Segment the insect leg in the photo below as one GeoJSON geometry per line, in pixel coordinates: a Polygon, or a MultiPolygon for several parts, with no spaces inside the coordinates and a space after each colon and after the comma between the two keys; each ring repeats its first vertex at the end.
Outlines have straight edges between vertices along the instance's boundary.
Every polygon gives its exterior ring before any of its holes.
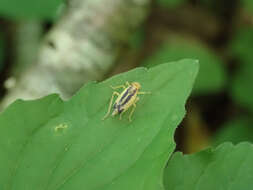
{"type": "Polygon", "coordinates": [[[133,108],[130,113],[129,116],[129,122],[133,121],[132,120],[131,118],[134,112],[136,107],[136,103],[139,99],[139,97],[136,97],[136,99],[134,103],[133,104],[133,108]]]}
{"type": "MultiPolygon", "coordinates": [[[[111,88],[115,90],[116,89],[122,88],[125,89],[127,87],[125,85],[119,85],[117,86],[110,86],[111,88]]],[[[129,82],[128,81],[125,83],[127,86],[128,87],[131,86],[129,82]]]]}
{"type": "Polygon", "coordinates": [[[120,113],[119,120],[123,119],[122,118],[122,114],[123,116],[124,111],[120,113]]]}
{"type": "Polygon", "coordinates": [[[136,94],[140,95],[147,94],[151,94],[151,92],[139,92],[136,94]]]}
{"type": "Polygon", "coordinates": [[[110,102],[107,113],[106,114],[102,119],[102,120],[106,119],[109,115],[110,113],[113,100],[113,99],[115,95],[119,96],[120,94],[119,93],[115,91],[116,92],[113,92],[110,102]]]}
{"type": "Polygon", "coordinates": [[[122,88],[125,89],[126,88],[125,85],[119,85],[117,86],[113,87],[115,86],[110,86],[111,88],[115,90],[116,89],[122,88]]]}

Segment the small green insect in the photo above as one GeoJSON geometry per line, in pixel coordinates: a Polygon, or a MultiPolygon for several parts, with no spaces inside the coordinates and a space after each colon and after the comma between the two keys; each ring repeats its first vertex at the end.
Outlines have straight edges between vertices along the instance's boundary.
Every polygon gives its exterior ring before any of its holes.
{"type": "Polygon", "coordinates": [[[130,85],[129,82],[126,82],[126,87],[125,85],[121,85],[113,87],[111,85],[111,88],[115,90],[115,89],[122,88],[124,89],[122,93],[121,94],[116,91],[113,92],[108,109],[107,113],[106,114],[103,118],[102,120],[106,119],[109,115],[110,114],[113,101],[115,95],[118,96],[118,97],[113,105],[113,111],[111,115],[114,116],[118,114],[120,114],[119,120],[120,119],[122,118],[122,114],[128,110],[129,108],[133,106],[133,107],[129,115],[129,119],[130,123],[132,120],[131,118],[133,113],[134,113],[136,107],[136,103],[139,99],[140,98],[136,95],[145,94],[150,94],[150,92],[141,92],[139,91],[141,87],[140,83],[136,82],[132,82],[130,85]]]}

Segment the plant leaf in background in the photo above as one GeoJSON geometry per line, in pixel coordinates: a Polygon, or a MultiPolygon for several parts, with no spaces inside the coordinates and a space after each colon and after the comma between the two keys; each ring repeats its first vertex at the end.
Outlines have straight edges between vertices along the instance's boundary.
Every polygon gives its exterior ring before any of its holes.
{"type": "Polygon", "coordinates": [[[146,35],[145,30],[143,26],[140,27],[131,35],[129,40],[129,44],[132,49],[139,49],[143,46],[145,39],[146,35]]]}
{"type": "Polygon", "coordinates": [[[181,5],[187,1],[185,0],[156,0],[157,4],[162,7],[167,8],[174,8],[181,5]]]}
{"type": "Polygon", "coordinates": [[[144,65],[149,67],[157,64],[165,62],[174,61],[185,58],[192,58],[196,59],[200,61],[200,70],[194,86],[193,93],[196,95],[201,95],[216,92],[222,89],[225,84],[226,80],[226,74],[225,69],[223,63],[219,57],[214,54],[208,49],[203,47],[199,44],[182,40],[171,40],[159,49],[144,62],[144,65]]]}
{"type": "Polygon", "coordinates": [[[71,100],[64,102],[56,95],[51,95],[39,100],[31,101],[17,101],[9,107],[0,116],[0,182],[0,189],[13,189],[20,190],[35,189],[58,190],[83,188],[87,190],[101,189],[106,190],[143,189],[148,190],[163,189],[162,177],[164,167],[168,158],[175,148],[175,144],[173,138],[175,129],[185,114],[184,105],[193,85],[198,69],[197,61],[189,59],[165,64],[149,69],[139,68],[111,78],[99,84],[90,83],[80,90],[71,100]],[[149,91],[153,94],[141,96],[131,122],[128,122],[127,115],[121,120],[111,117],[103,121],[100,119],[105,115],[112,92],[110,85],[118,85],[128,81],[138,81],[142,86],[142,91],[149,91]]]}
{"type": "Polygon", "coordinates": [[[253,100],[252,96],[253,92],[252,84],[253,78],[253,67],[252,62],[249,62],[249,63],[241,65],[241,68],[239,68],[237,73],[233,79],[232,84],[231,91],[231,95],[234,100],[234,101],[247,108],[253,111],[253,100]]]}
{"type": "Polygon", "coordinates": [[[4,40],[1,33],[0,34],[0,73],[3,67],[4,55],[4,40]]]}
{"type": "Polygon", "coordinates": [[[21,0],[23,1],[17,0],[1,0],[0,3],[0,15],[16,19],[27,19],[31,18],[36,19],[52,19],[56,17],[57,11],[57,10],[62,3],[64,1],[60,0],[21,0]]]}
{"type": "Polygon", "coordinates": [[[182,155],[182,153],[175,153],[172,158],[169,162],[167,167],[165,171],[164,181],[166,190],[212,190],[216,189],[245,190],[251,189],[253,185],[252,175],[253,171],[253,165],[252,167],[253,157],[253,148],[252,144],[246,143],[241,143],[235,146],[229,143],[225,143],[214,149],[210,149],[197,153],[190,155],[182,155]]]}
{"type": "Polygon", "coordinates": [[[248,12],[253,15],[253,1],[251,0],[241,0],[240,2],[242,6],[242,8],[246,10],[248,12]]]}
{"type": "Polygon", "coordinates": [[[252,52],[253,46],[253,27],[249,27],[251,28],[244,28],[238,31],[233,41],[231,42],[230,47],[232,54],[236,57],[243,63],[239,65],[239,66],[232,81],[231,91],[231,95],[234,100],[241,105],[246,107],[253,111],[253,100],[252,96],[253,92],[252,84],[253,78],[253,56],[252,52]]]}
{"type": "Polygon", "coordinates": [[[252,49],[253,47],[253,28],[252,26],[250,27],[242,27],[234,34],[234,38],[231,41],[229,45],[229,48],[233,56],[235,56],[245,63],[253,61],[252,49]]]}
{"type": "Polygon", "coordinates": [[[216,146],[227,141],[229,141],[235,144],[236,144],[240,142],[245,141],[253,142],[253,130],[252,123],[249,119],[249,118],[244,117],[246,118],[242,118],[231,120],[229,121],[220,128],[215,134],[212,141],[212,144],[216,146]]]}

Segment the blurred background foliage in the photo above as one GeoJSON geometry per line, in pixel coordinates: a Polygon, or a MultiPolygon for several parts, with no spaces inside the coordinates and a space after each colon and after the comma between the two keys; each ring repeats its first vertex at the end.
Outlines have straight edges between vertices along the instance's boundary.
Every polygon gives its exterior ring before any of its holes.
{"type": "Polygon", "coordinates": [[[56,17],[57,13],[57,11],[63,1],[61,0],[36,0],[38,1],[28,0],[23,1],[15,0],[10,0],[12,1],[6,0],[1,0],[0,5],[0,12],[3,17],[10,19],[22,20],[25,19],[32,19],[43,20],[48,19],[50,20],[56,17]]]}
{"type": "MultiPolygon", "coordinates": [[[[253,0],[153,0],[148,18],[144,22],[131,37],[121,53],[117,63],[112,68],[110,72],[106,74],[103,78],[140,66],[149,67],[166,62],[187,58],[194,58],[200,61],[200,71],[192,94],[187,105],[187,115],[176,133],[177,149],[186,153],[196,152],[208,146],[217,145],[225,141],[231,141],[235,143],[242,141],[253,141],[253,90],[252,86],[253,78],[253,0]]],[[[0,96],[4,97],[7,91],[6,86],[6,80],[11,76],[22,73],[24,67],[35,62],[40,42],[64,11],[66,1],[60,0],[23,0],[0,0],[0,96]]]]}

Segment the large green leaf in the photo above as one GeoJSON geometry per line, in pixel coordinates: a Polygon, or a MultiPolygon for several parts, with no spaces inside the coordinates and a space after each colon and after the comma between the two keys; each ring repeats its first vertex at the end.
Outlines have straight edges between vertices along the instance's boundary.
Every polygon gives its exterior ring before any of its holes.
{"type": "Polygon", "coordinates": [[[155,190],[163,188],[162,177],[164,167],[168,158],[174,149],[175,145],[173,138],[175,129],[184,116],[184,104],[191,90],[199,65],[193,60],[183,60],[178,62],[163,64],[148,70],[144,68],[139,68],[111,78],[101,83],[91,83],[82,88],[71,100],[64,102],[56,95],[51,95],[42,99],[33,101],[17,101],[9,107],[0,116],[0,189],[7,190],[13,189],[18,190],[37,190],[44,189],[51,190],[65,189],[69,190],[73,189],[112,190],[136,189],[155,190]],[[110,85],[117,85],[127,81],[139,81],[143,91],[149,91],[153,93],[140,97],[132,122],[128,122],[126,115],[121,121],[116,118],[109,118],[103,121],[101,119],[105,114],[112,92],[110,85]]]}
{"type": "Polygon", "coordinates": [[[55,17],[56,15],[57,10],[61,4],[63,0],[1,0],[0,3],[0,15],[5,16],[17,19],[27,19],[31,18],[36,19],[50,19],[55,17]]]}
{"type": "Polygon", "coordinates": [[[253,168],[252,164],[253,160],[253,148],[252,144],[246,143],[242,143],[235,146],[229,143],[225,143],[220,146],[214,150],[210,149],[194,154],[190,155],[183,155],[180,153],[175,153],[172,157],[168,164],[167,168],[165,170],[164,183],[165,181],[165,189],[170,190],[219,190],[223,189],[236,190],[247,190],[252,189],[253,183],[253,168]]]}
{"type": "Polygon", "coordinates": [[[174,39],[167,42],[153,54],[145,60],[144,65],[151,66],[166,62],[179,60],[185,58],[191,58],[199,60],[200,64],[200,69],[199,74],[196,80],[193,91],[195,95],[200,95],[212,93],[219,91],[224,87],[227,78],[225,69],[224,64],[220,58],[216,55],[209,49],[205,47],[200,44],[193,41],[189,41],[181,39],[176,35],[174,39]]]}

